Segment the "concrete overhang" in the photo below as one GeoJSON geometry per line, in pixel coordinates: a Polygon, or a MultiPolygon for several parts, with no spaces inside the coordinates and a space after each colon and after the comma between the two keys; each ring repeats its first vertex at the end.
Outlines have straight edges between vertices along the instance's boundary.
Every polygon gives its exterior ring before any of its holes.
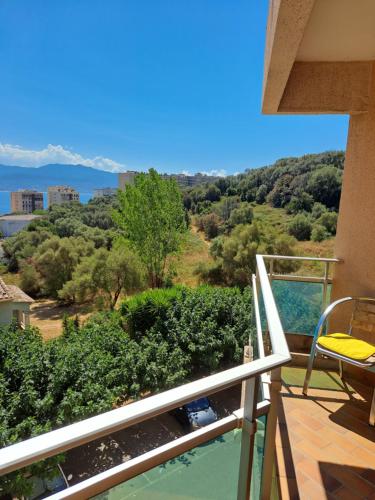
{"type": "Polygon", "coordinates": [[[375,60],[375,0],[270,0],[266,44],[262,111],[267,114],[286,113],[335,113],[354,114],[367,112],[373,64],[375,60]]]}

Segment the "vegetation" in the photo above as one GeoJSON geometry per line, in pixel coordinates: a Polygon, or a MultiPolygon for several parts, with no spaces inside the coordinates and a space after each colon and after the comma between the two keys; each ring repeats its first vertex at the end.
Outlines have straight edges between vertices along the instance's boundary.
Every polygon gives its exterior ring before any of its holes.
{"type": "MultiPolygon", "coordinates": [[[[243,347],[253,334],[251,312],[251,292],[247,288],[243,293],[236,289],[201,287],[193,289],[182,288],[161,290],[149,290],[124,302],[119,312],[97,314],[81,327],[77,321],[65,321],[63,337],[44,343],[39,332],[32,328],[18,330],[15,325],[0,330],[0,447],[5,446],[52,429],[111,409],[131,399],[138,399],[145,393],[159,391],[242,361],[243,347]]],[[[8,492],[23,494],[28,492],[22,474],[18,472],[0,479],[0,494],[8,492]]],[[[44,464],[38,464],[37,471],[42,474],[44,464]]]]}
{"type": "Polygon", "coordinates": [[[141,267],[136,255],[123,245],[118,246],[109,251],[103,248],[96,250],[93,254],[82,259],[72,274],[70,281],[66,281],[62,288],[58,291],[59,298],[72,303],[77,302],[82,303],[99,297],[104,307],[113,310],[122,292],[131,292],[141,288],[143,285],[143,279],[141,267]]]}
{"type": "Polygon", "coordinates": [[[114,214],[114,218],[135,252],[137,252],[146,269],[150,287],[161,287],[166,277],[168,256],[178,251],[181,245],[182,235],[186,229],[186,219],[183,207],[181,194],[177,184],[173,179],[167,180],[162,179],[155,170],[150,169],[149,173],[137,175],[135,179],[134,185],[128,185],[125,190],[119,192],[119,208],[114,214]]]}
{"type": "MultiPolygon", "coordinates": [[[[21,288],[35,297],[52,297],[67,303],[94,301],[97,308],[107,310],[92,316],[85,324],[65,319],[62,337],[44,343],[37,329],[18,330],[15,325],[0,329],[0,447],[110,409],[126,402],[241,362],[244,346],[253,335],[250,285],[257,253],[293,255],[299,253],[331,256],[332,252],[332,237],[336,232],[344,153],[330,152],[280,160],[271,166],[248,171],[241,175],[218,179],[215,183],[186,189],[181,193],[174,181],[163,180],[154,170],[136,177],[135,184],[113,198],[93,200],[87,205],[76,204],[52,207],[45,215],[3,243],[8,273],[19,272],[21,288]],[[195,284],[197,279],[206,285],[193,288],[173,285],[173,281],[195,284]],[[190,218],[193,223],[192,231],[186,231],[190,218]],[[140,293],[147,283],[151,288],[140,293]]],[[[283,319],[289,331],[311,331],[320,309],[318,292],[298,282],[298,287],[285,289],[285,283],[277,282],[275,291],[283,319]]],[[[0,493],[27,494],[27,485],[19,472],[0,479],[0,493]]],[[[274,272],[290,272],[297,269],[295,262],[283,261],[275,263],[274,272]]],[[[46,464],[37,464],[32,471],[40,474],[46,464]]]]}

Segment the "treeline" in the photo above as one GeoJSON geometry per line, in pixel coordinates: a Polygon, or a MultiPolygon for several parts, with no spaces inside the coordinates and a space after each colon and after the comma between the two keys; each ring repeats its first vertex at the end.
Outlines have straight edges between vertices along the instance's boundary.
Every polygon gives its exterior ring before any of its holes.
{"type": "MultiPolygon", "coordinates": [[[[275,253],[293,255],[295,251],[296,240],[311,240],[319,242],[335,235],[341,189],[344,152],[328,152],[323,154],[308,155],[298,158],[288,158],[277,161],[274,165],[248,171],[239,175],[220,179],[213,184],[189,189],[184,192],[184,205],[191,213],[198,230],[204,232],[206,238],[212,241],[210,252],[214,260],[213,264],[203,264],[196,270],[201,280],[208,283],[217,284],[246,286],[250,283],[251,275],[255,269],[255,254],[260,253],[275,253]],[[282,232],[269,222],[254,218],[254,206],[268,204],[275,209],[284,209],[289,219],[282,232]]],[[[284,263],[278,265],[281,271],[295,271],[295,265],[284,263]]]]}
{"type": "MultiPolygon", "coordinates": [[[[243,348],[253,334],[250,290],[201,287],[196,289],[178,288],[151,290],[135,296],[122,304],[119,312],[101,313],[92,317],[82,326],[75,320],[64,320],[64,331],[60,338],[45,343],[36,329],[19,330],[15,325],[0,328],[0,448],[53,429],[112,409],[147,393],[163,390],[242,361],[243,348]]],[[[29,485],[20,471],[0,478],[0,495],[9,492],[18,497],[29,494],[29,485]]],[[[35,473],[45,475],[45,464],[41,463],[31,470],[35,473]]]]}
{"type": "Polygon", "coordinates": [[[218,202],[223,197],[237,196],[243,202],[254,202],[261,204],[268,202],[275,208],[289,208],[292,214],[301,210],[311,211],[314,203],[321,203],[329,209],[337,210],[339,206],[342,172],[344,164],[344,152],[338,151],[332,151],[323,153],[306,155],[301,157],[293,157],[277,160],[274,165],[248,170],[243,174],[218,179],[214,184],[198,186],[184,191],[184,205],[194,214],[200,214],[206,212],[214,202],[218,202]],[[302,198],[302,204],[297,203],[297,200],[302,198]]]}

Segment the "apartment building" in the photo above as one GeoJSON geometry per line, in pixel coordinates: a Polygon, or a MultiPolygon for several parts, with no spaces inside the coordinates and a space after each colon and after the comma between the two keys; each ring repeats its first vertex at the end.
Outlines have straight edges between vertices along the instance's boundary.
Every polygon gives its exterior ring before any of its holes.
{"type": "Polygon", "coordinates": [[[115,188],[106,187],[106,188],[95,189],[94,192],[93,196],[94,198],[107,197],[116,195],[117,191],[117,189],[115,188]]]}
{"type": "Polygon", "coordinates": [[[56,204],[60,205],[64,203],[79,202],[79,194],[74,188],[67,186],[53,186],[48,188],[48,207],[56,204]]]}
{"type": "Polygon", "coordinates": [[[138,172],[134,171],[125,171],[127,172],[119,173],[118,177],[119,189],[124,190],[126,185],[135,183],[134,182],[134,180],[138,172]]]}
{"type": "MultiPolygon", "coordinates": [[[[181,174],[161,174],[161,177],[166,180],[170,179],[174,179],[178,183],[180,187],[191,187],[195,186],[199,184],[211,183],[217,180],[220,177],[214,176],[210,176],[200,173],[190,175],[179,173],[181,174]]],[[[119,188],[124,189],[127,184],[134,184],[134,179],[138,172],[132,171],[127,171],[119,174],[119,188]]]]}
{"type": "Polygon", "coordinates": [[[20,190],[15,192],[11,192],[11,209],[12,213],[20,213],[18,212],[27,213],[31,213],[35,210],[43,209],[43,193],[32,190],[20,190]]]}

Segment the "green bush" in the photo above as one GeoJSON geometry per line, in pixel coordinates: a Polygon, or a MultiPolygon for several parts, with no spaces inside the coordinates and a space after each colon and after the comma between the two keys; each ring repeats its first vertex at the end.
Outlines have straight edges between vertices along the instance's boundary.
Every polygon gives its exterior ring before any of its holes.
{"type": "Polygon", "coordinates": [[[128,331],[133,336],[143,334],[159,320],[165,320],[167,312],[173,302],[178,299],[181,295],[182,288],[178,287],[173,288],[157,289],[151,289],[135,295],[122,303],[120,309],[121,314],[126,318],[128,331]]]}
{"type": "Polygon", "coordinates": [[[322,225],[326,229],[329,234],[334,235],[336,234],[338,215],[336,212],[329,212],[327,211],[321,215],[317,221],[318,224],[322,225]]]}
{"type": "Polygon", "coordinates": [[[298,190],[291,198],[291,200],[286,207],[287,212],[291,214],[296,214],[303,211],[310,212],[312,208],[314,201],[313,197],[309,194],[302,190],[298,190]]]}
{"type": "Polygon", "coordinates": [[[314,220],[319,219],[321,215],[327,211],[327,207],[321,203],[317,202],[313,205],[312,209],[311,214],[314,220]]]}
{"type": "Polygon", "coordinates": [[[311,240],[317,242],[323,241],[323,240],[327,239],[330,235],[324,226],[323,226],[319,224],[314,224],[312,229],[311,236],[311,240]]]}
{"type": "Polygon", "coordinates": [[[310,239],[312,229],[312,225],[310,219],[306,215],[302,214],[297,214],[292,220],[289,225],[288,230],[290,235],[294,236],[297,240],[302,241],[310,239]]]}

